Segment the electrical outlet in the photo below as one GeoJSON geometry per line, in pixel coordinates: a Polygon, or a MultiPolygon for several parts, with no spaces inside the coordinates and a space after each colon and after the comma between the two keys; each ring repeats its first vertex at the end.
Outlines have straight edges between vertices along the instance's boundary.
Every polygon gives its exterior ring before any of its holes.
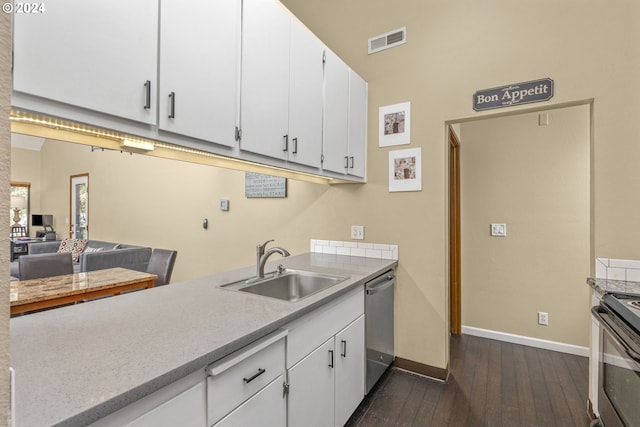
{"type": "Polygon", "coordinates": [[[548,326],[549,319],[548,314],[547,312],[538,312],[538,323],[539,325],[548,326]]]}
{"type": "Polygon", "coordinates": [[[351,238],[354,240],[363,240],[364,238],[364,226],[355,225],[351,225],[351,238]]]}

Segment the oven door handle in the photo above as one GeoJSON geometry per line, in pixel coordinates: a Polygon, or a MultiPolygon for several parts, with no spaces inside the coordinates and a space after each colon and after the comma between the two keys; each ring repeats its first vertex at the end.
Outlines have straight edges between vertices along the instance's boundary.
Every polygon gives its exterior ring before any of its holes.
{"type": "Polygon", "coordinates": [[[620,336],[620,334],[611,327],[606,318],[602,315],[603,311],[599,311],[599,307],[596,306],[591,309],[593,315],[597,317],[601,324],[620,344],[627,355],[636,362],[640,364],[640,354],[639,354],[629,347],[624,338],[620,336]]]}

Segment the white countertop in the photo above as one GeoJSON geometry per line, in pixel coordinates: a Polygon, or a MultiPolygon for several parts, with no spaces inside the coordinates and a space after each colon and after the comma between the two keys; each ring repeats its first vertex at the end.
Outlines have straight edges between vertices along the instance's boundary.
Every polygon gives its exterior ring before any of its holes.
{"type": "Polygon", "coordinates": [[[350,276],[346,281],[296,302],[290,302],[219,288],[220,285],[251,277],[256,272],[254,266],[161,287],[24,316],[11,319],[11,365],[16,371],[16,426],[84,425],[103,417],[227,355],[357,286],[361,283],[397,265],[397,261],[312,253],[275,260],[268,264],[266,271],[273,270],[278,263],[290,268],[350,276]]]}

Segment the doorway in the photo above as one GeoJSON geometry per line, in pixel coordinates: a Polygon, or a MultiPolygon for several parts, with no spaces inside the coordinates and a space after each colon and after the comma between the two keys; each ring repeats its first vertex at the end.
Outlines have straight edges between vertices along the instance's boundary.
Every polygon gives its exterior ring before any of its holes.
{"type": "Polygon", "coordinates": [[[89,225],[89,173],[70,176],[70,222],[69,237],[79,239],[88,239],[89,225]]]}
{"type": "Polygon", "coordinates": [[[591,236],[590,195],[591,141],[590,104],[582,103],[556,107],[548,110],[534,110],[456,122],[457,135],[449,128],[448,142],[449,162],[450,330],[451,334],[495,332],[500,336],[514,335],[588,346],[588,310],[583,310],[589,295],[584,280],[590,273],[591,236]],[[506,236],[491,236],[491,226],[495,224],[506,224],[506,236]],[[538,312],[549,313],[550,325],[538,325],[538,312]],[[547,277],[542,284],[537,278],[547,277]]]}

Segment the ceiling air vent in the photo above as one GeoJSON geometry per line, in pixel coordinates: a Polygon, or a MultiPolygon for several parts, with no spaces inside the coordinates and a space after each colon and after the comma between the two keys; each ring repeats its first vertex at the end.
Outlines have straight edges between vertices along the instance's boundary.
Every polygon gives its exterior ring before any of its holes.
{"type": "Polygon", "coordinates": [[[402,27],[402,28],[395,30],[373,37],[368,39],[368,53],[371,54],[379,51],[397,46],[406,43],[406,27],[402,27]]]}

